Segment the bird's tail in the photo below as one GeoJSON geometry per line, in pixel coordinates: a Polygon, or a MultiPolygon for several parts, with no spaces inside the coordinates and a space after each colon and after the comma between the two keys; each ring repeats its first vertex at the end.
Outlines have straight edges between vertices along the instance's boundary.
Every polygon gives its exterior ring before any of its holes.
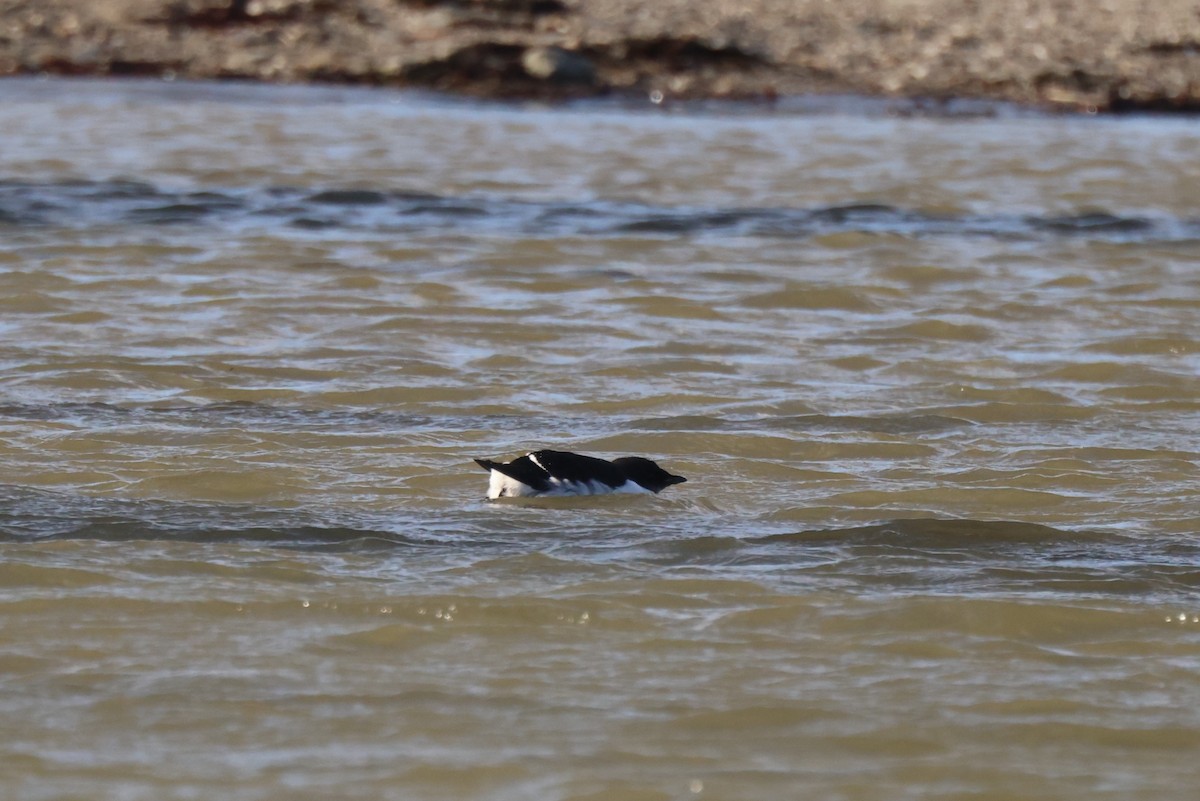
{"type": "Polygon", "coordinates": [[[474,459],[475,463],[477,464],[485,470],[490,471],[498,468],[499,466],[497,462],[485,459],[474,459]]]}

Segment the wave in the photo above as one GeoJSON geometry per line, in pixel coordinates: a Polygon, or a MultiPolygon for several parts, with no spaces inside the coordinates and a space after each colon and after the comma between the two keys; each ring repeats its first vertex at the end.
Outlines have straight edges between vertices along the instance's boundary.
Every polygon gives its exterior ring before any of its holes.
{"type": "MultiPolygon", "coordinates": [[[[674,552],[710,553],[746,547],[758,550],[765,546],[854,549],[891,548],[937,551],[1033,547],[1081,554],[1105,549],[1146,548],[1150,535],[1119,530],[1062,528],[1025,521],[904,517],[866,525],[818,527],[783,531],[762,531],[780,524],[753,520],[734,520],[702,505],[669,503],[640,530],[630,530],[624,515],[643,514],[647,510],[605,499],[584,499],[578,503],[532,504],[520,507],[518,517],[487,514],[500,507],[495,504],[475,504],[470,508],[397,513],[260,507],[248,505],[105,497],[0,483],[0,540],[89,539],[115,541],[164,538],[202,542],[241,540],[282,544],[334,544],[370,540],[400,545],[460,543],[533,534],[544,545],[544,528],[563,528],[561,543],[611,542],[613,531],[631,547],[660,546],[674,552]]],[[[1175,539],[1168,550],[1174,557],[1200,558],[1200,541],[1175,539]]]]}
{"type": "Polygon", "coordinates": [[[905,518],[870,525],[845,528],[807,530],[768,535],[752,540],[763,544],[827,545],[835,543],[841,547],[896,546],[934,550],[947,550],[981,546],[1026,545],[1080,545],[1122,542],[1127,535],[1106,531],[1065,529],[1034,523],[1018,521],[928,518],[905,518]]]}
{"type": "Polygon", "coordinates": [[[161,500],[101,498],[82,494],[12,485],[0,485],[0,542],[39,542],[85,540],[114,543],[165,540],[199,543],[247,543],[316,549],[376,546],[397,547],[437,542],[436,531],[424,537],[390,526],[355,525],[375,521],[338,519],[312,511],[176,502],[161,500]]]}
{"type": "MultiPolygon", "coordinates": [[[[62,422],[76,425],[113,426],[165,424],[201,428],[254,425],[277,430],[302,429],[308,431],[331,427],[359,430],[417,431],[476,430],[482,428],[537,433],[553,427],[568,428],[577,433],[588,432],[598,425],[594,417],[581,416],[510,414],[416,414],[368,408],[315,408],[250,401],[226,401],[209,403],[137,406],[98,402],[0,403],[0,419],[62,422]]],[[[731,432],[796,431],[857,432],[900,435],[934,433],[976,425],[973,421],[956,416],[919,411],[911,414],[889,413],[876,415],[774,414],[752,414],[744,416],[681,415],[645,418],[636,417],[620,421],[619,432],[731,432]]]]}
{"type": "Polygon", "coordinates": [[[660,207],[645,204],[604,200],[587,203],[534,201],[496,196],[442,196],[430,193],[350,187],[307,188],[286,186],[213,189],[197,191],[167,189],[146,182],[123,180],[39,182],[0,179],[0,225],[17,227],[178,226],[219,226],[224,230],[251,230],[276,227],[391,232],[410,230],[470,230],[498,235],[619,236],[745,236],[792,239],[847,232],[924,237],[984,237],[1011,240],[1078,238],[1123,242],[1158,241],[1194,241],[1200,238],[1200,219],[1127,215],[1100,210],[1071,215],[963,214],[934,213],[875,203],[846,203],[813,208],[767,207],[735,208],[660,207]]]}
{"type": "Polygon", "coordinates": [[[919,412],[910,414],[892,413],[876,415],[839,415],[811,414],[756,416],[741,418],[689,415],[639,419],[631,422],[630,427],[638,430],[651,431],[850,431],[891,434],[915,434],[936,432],[974,425],[973,421],[948,415],[919,412]]]}
{"type": "Polygon", "coordinates": [[[277,430],[306,430],[337,429],[403,431],[451,430],[474,431],[484,428],[512,431],[540,432],[553,425],[571,425],[573,430],[586,431],[596,420],[583,416],[502,414],[498,413],[414,414],[384,409],[338,407],[325,408],[281,405],[252,401],[222,401],[210,403],[182,404],[124,405],[101,402],[0,403],[0,418],[43,422],[49,421],[88,426],[171,425],[205,429],[234,426],[254,426],[277,430]]]}
{"type": "Polygon", "coordinates": [[[1023,521],[917,518],[846,527],[831,526],[772,532],[769,524],[667,504],[666,511],[612,504],[506,507],[476,503],[453,509],[362,513],[343,510],[277,509],[167,501],[102,498],[0,484],[0,544],[21,545],[72,542],[138,545],[143,542],[268,548],[307,553],[380,553],[360,568],[368,572],[398,564],[386,555],[400,551],[435,570],[452,566],[465,581],[472,570],[539,570],[539,558],[551,558],[554,572],[666,582],[678,593],[680,580],[754,583],[788,593],[837,592],[895,595],[1004,595],[1109,598],[1139,597],[1159,603],[1192,596],[1200,586],[1200,541],[1115,530],[1061,528],[1023,521]]]}

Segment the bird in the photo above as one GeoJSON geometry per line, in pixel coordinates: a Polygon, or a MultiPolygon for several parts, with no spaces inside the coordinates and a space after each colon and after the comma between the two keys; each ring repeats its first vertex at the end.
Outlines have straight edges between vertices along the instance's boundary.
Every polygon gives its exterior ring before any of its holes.
{"type": "Polygon", "coordinates": [[[617,493],[655,494],[670,486],[685,482],[687,478],[669,473],[653,461],[643,457],[625,457],[609,460],[564,451],[537,450],[506,463],[485,459],[473,460],[481,467],[491,472],[487,498],[595,495],[617,493]]]}

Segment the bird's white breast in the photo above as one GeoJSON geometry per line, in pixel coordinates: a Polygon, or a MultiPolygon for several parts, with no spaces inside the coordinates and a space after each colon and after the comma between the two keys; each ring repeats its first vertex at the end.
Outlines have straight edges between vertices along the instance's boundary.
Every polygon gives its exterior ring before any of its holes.
{"type": "Polygon", "coordinates": [[[505,497],[519,497],[530,496],[538,494],[533,488],[496,470],[491,470],[490,475],[488,494],[488,499],[495,499],[505,497]]]}
{"type": "Polygon", "coordinates": [[[581,481],[570,481],[551,477],[548,481],[550,487],[540,493],[530,486],[493,469],[490,474],[488,498],[493,499],[505,497],[526,497],[539,496],[543,497],[601,495],[614,493],[629,494],[650,494],[649,490],[632,481],[627,481],[615,488],[597,480],[581,481]]]}

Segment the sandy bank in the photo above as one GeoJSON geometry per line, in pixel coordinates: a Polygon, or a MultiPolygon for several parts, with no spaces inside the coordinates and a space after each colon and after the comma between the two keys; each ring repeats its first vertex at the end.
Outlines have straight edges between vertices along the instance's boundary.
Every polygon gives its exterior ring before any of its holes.
{"type": "Polygon", "coordinates": [[[761,97],[814,92],[845,92],[887,96],[991,99],[1074,108],[1200,111],[1200,7],[1192,0],[974,0],[655,0],[59,0],[0,0],[0,74],[167,75],[190,78],[240,78],[271,81],[332,81],[429,88],[485,96],[581,96],[609,93],[660,93],[664,97],[761,97]]]}

